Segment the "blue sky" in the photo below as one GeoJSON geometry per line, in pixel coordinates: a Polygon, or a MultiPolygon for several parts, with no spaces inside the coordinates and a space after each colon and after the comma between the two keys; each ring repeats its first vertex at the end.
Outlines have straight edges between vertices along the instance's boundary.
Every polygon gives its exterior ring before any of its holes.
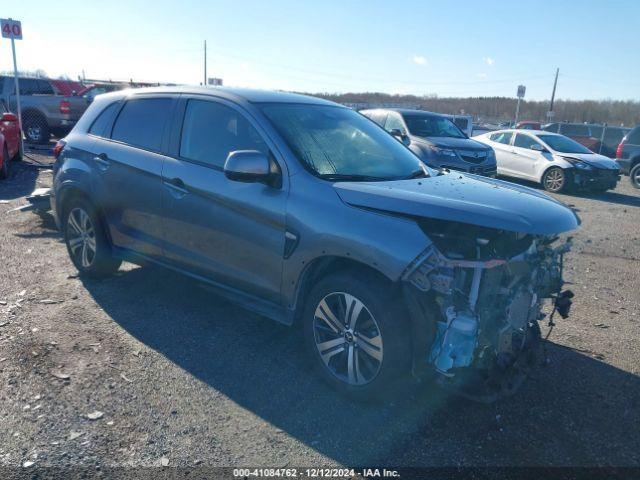
{"type": "MultiPolygon", "coordinates": [[[[375,91],[445,96],[514,95],[518,84],[527,85],[527,99],[547,99],[550,95],[556,66],[561,69],[557,97],[577,99],[640,99],[640,58],[636,53],[640,18],[640,0],[548,1],[500,1],[496,0],[418,1],[239,1],[155,0],[94,2],[90,1],[3,1],[0,16],[22,20],[25,39],[17,43],[19,69],[42,69],[52,76],[66,74],[75,78],[84,70],[88,78],[128,79],[197,84],[203,80],[202,42],[208,40],[208,75],[222,77],[227,85],[315,92],[375,91]]],[[[12,69],[9,41],[0,38],[0,70],[12,69]]]]}

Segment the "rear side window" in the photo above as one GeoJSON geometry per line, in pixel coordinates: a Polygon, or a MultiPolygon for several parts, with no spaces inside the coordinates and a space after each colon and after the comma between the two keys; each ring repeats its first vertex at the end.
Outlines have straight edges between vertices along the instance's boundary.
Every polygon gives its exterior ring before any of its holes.
{"type": "Polygon", "coordinates": [[[268,147],[254,127],[237,111],[224,105],[212,101],[189,100],[186,109],[183,124],[180,148],[181,157],[217,167],[222,168],[230,152],[238,150],[258,150],[268,155],[268,147]]]}
{"type": "Polygon", "coordinates": [[[33,93],[44,95],[54,95],[55,93],[53,88],[49,81],[45,80],[38,80],[37,82],[36,91],[33,93]]]}
{"type": "Polygon", "coordinates": [[[490,140],[498,143],[507,144],[507,146],[510,142],[513,134],[510,132],[503,132],[499,133],[495,133],[489,136],[490,140]]]}
{"type": "Polygon", "coordinates": [[[567,124],[562,124],[561,127],[560,133],[569,136],[579,136],[590,137],[590,132],[589,127],[585,125],[567,124]]]}
{"type": "Polygon", "coordinates": [[[117,118],[112,133],[112,139],[134,146],[153,151],[160,151],[164,127],[169,114],[172,101],[170,98],[146,98],[144,99],[136,99],[127,101],[117,118]]]}
{"type": "Polygon", "coordinates": [[[527,135],[519,134],[517,134],[514,142],[514,146],[517,147],[529,149],[532,145],[535,145],[539,143],[531,137],[527,135]]]}
{"type": "Polygon", "coordinates": [[[640,127],[636,127],[628,134],[626,142],[630,144],[636,145],[640,145],[640,127]]]}
{"type": "Polygon", "coordinates": [[[98,116],[94,121],[90,128],[88,133],[97,136],[107,138],[109,135],[109,128],[112,124],[113,118],[117,111],[118,103],[112,103],[105,108],[98,116]]]}

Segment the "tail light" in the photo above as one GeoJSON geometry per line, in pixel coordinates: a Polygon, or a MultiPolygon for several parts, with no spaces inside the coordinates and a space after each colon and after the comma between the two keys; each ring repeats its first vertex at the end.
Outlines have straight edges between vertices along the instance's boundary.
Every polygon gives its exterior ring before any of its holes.
{"type": "Polygon", "coordinates": [[[625,145],[625,141],[623,139],[619,144],[616,151],[616,159],[621,159],[622,157],[622,153],[625,145]]]}
{"type": "Polygon", "coordinates": [[[54,157],[57,159],[64,148],[66,144],[66,142],[64,139],[60,139],[56,144],[53,150],[54,157]]]}
{"type": "Polygon", "coordinates": [[[71,111],[71,105],[69,101],[67,100],[61,100],[59,106],[59,110],[61,114],[69,114],[71,111]]]}

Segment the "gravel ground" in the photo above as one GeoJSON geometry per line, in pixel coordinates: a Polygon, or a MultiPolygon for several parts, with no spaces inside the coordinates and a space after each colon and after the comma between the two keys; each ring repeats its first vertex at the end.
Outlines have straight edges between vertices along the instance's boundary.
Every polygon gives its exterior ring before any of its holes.
{"type": "MultiPolygon", "coordinates": [[[[578,210],[584,224],[575,236],[575,248],[568,258],[566,276],[576,294],[571,319],[559,321],[548,343],[550,364],[540,367],[515,396],[485,406],[425,388],[392,404],[362,406],[337,397],[314,376],[304,359],[299,333],[243,310],[219,298],[195,282],[159,268],[124,265],[117,277],[99,282],[78,279],[50,216],[23,212],[4,213],[26,202],[21,198],[36,187],[50,185],[51,172],[16,163],[12,178],[0,185],[0,466],[77,466],[209,465],[214,466],[532,466],[640,466],[640,350],[637,343],[640,332],[639,258],[640,192],[631,188],[626,177],[614,192],[590,196],[557,196],[578,210]]],[[[51,157],[33,156],[46,163],[51,157]]]]}

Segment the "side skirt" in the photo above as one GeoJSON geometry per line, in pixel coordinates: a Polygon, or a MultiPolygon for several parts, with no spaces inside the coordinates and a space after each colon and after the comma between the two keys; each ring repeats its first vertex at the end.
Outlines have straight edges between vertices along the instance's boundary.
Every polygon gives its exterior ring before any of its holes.
{"type": "Polygon", "coordinates": [[[273,303],[217,282],[209,278],[193,273],[157,259],[126,249],[118,247],[113,247],[114,255],[126,261],[137,264],[142,263],[152,263],[187,276],[203,283],[211,290],[235,304],[250,311],[268,318],[288,326],[292,325],[294,321],[294,311],[273,303]]]}

